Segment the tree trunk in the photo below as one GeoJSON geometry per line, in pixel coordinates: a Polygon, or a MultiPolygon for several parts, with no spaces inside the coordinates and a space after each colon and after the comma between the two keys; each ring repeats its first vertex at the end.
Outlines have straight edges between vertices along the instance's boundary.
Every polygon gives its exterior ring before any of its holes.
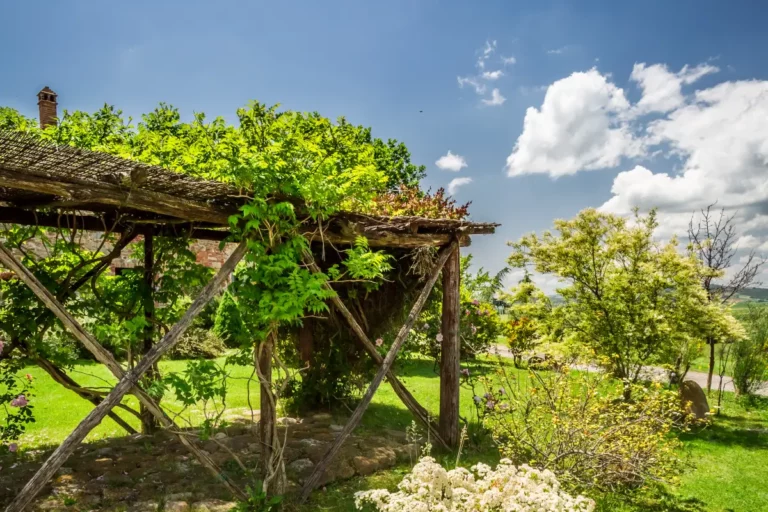
{"type": "MultiPolygon", "coordinates": [[[[143,335],[142,358],[152,349],[154,342],[154,237],[151,227],[144,236],[144,271],[143,275],[144,289],[143,307],[146,323],[143,335]]],[[[159,423],[152,413],[144,404],[140,404],[141,424],[142,434],[151,435],[158,429],[159,423]]],[[[153,365],[148,371],[142,380],[142,387],[146,389],[160,377],[157,365],[153,365]]]]}
{"type": "Polygon", "coordinates": [[[708,372],[707,379],[707,392],[708,396],[711,392],[711,388],[715,366],[715,341],[713,337],[708,337],[707,342],[710,347],[710,352],[708,372]]]}
{"type": "Polygon", "coordinates": [[[257,349],[258,353],[258,360],[260,388],[260,412],[259,433],[261,448],[261,461],[262,479],[266,479],[270,469],[274,446],[274,429],[276,421],[276,411],[274,406],[271,386],[272,380],[272,367],[273,333],[270,333],[257,349]]]}
{"type": "Polygon", "coordinates": [[[459,441],[460,340],[459,336],[460,302],[460,256],[458,246],[450,255],[442,271],[443,284],[442,324],[441,331],[442,337],[440,367],[440,410],[439,425],[442,438],[450,447],[455,448],[459,441]]]}

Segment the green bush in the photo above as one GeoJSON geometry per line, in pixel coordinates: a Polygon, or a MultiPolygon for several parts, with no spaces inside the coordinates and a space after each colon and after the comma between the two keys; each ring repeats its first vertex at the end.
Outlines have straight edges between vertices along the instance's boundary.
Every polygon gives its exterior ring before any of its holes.
{"type": "Polygon", "coordinates": [[[222,355],[226,351],[226,346],[220,337],[211,331],[196,327],[190,327],[171,350],[168,356],[172,359],[196,359],[200,358],[209,359],[213,359],[222,355]]]}
{"type": "Polygon", "coordinates": [[[238,348],[249,341],[238,306],[233,297],[229,292],[225,292],[220,301],[216,313],[213,329],[213,333],[217,335],[229,347],[238,348]]]}
{"type": "Polygon", "coordinates": [[[686,466],[679,453],[680,441],[669,434],[676,428],[687,428],[690,419],[682,413],[677,393],[662,389],[658,384],[648,387],[626,384],[633,388],[630,401],[622,399],[622,389],[604,375],[572,374],[566,370],[561,372],[530,372],[528,379],[502,379],[504,386],[499,388],[497,378],[485,381],[487,394],[474,398],[484,424],[490,431],[503,457],[538,468],[552,470],[562,481],[579,488],[594,488],[606,491],[638,488],[650,482],[673,482],[686,466]]]}
{"type": "Polygon", "coordinates": [[[747,336],[734,342],[732,349],[733,359],[733,384],[741,395],[752,395],[760,388],[768,370],[768,312],[766,308],[750,305],[743,319],[744,324],[747,332],[747,336]]]}

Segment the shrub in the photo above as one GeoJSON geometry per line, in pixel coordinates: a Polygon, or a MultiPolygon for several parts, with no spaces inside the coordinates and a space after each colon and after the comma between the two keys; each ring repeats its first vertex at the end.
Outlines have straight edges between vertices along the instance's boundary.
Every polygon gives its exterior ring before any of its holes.
{"type": "Polygon", "coordinates": [[[758,306],[750,305],[743,320],[748,335],[735,341],[732,347],[733,365],[733,383],[739,394],[752,395],[760,388],[768,370],[768,357],[766,353],[768,338],[768,309],[758,306]]]}
{"type": "Polygon", "coordinates": [[[226,346],[219,336],[212,332],[198,327],[190,327],[171,350],[169,354],[171,359],[196,359],[200,358],[209,359],[213,359],[223,354],[226,350],[226,346]]]}
{"type": "MultiPolygon", "coordinates": [[[[464,296],[461,301],[460,309],[461,319],[460,324],[461,360],[472,359],[477,355],[487,352],[496,342],[498,338],[506,333],[507,327],[491,304],[481,302],[464,296]]],[[[438,303],[438,306],[421,314],[419,322],[410,336],[409,346],[412,351],[438,359],[440,355],[442,336],[441,308],[438,303]]]]}
{"type": "Polygon", "coordinates": [[[618,488],[636,488],[650,481],[672,481],[685,466],[676,451],[681,442],[669,434],[676,426],[687,427],[689,418],[682,414],[677,394],[663,389],[658,384],[648,387],[631,384],[633,401],[624,400],[625,392],[604,376],[572,374],[565,372],[529,372],[529,379],[505,380],[506,387],[490,389],[491,380],[486,381],[488,392],[475,400],[482,412],[483,420],[498,445],[502,455],[518,462],[526,462],[535,467],[554,471],[564,482],[584,488],[594,487],[603,490],[614,490],[618,488]]]}
{"type": "Polygon", "coordinates": [[[235,348],[239,347],[248,340],[242,318],[236,302],[230,293],[225,292],[220,300],[215,319],[213,330],[214,333],[221,338],[227,346],[235,348]]]}
{"type": "Polygon", "coordinates": [[[488,510],[523,512],[552,511],[575,511],[590,512],[594,510],[595,502],[582,496],[573,497],[561,490],[559,482],[553,473],[547,470],[541,471],[525,466],[516,467],[507,459],[501,460],[495,470],[484,464],[473,466],[470,470],[459,468],[447,471],[431,457],[424,457],[416,464],[411,473],[405,476],[394,493],[381,489],[358,492],[355,496],[357,509],[362,508],[367,503],[372,504],[378,511],[387,512],[439,510],[449,512],[488,510]]]}

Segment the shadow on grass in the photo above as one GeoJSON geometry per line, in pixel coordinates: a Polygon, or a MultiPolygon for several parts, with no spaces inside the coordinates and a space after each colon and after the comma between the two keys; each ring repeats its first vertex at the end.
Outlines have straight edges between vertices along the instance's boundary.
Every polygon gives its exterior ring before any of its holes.
{"type": "MultiPolygon", "coordinates": [[[[398,362],[395,369],[395,374],[399,376],[408,377],[439,378],[439,366],[437,362],[424,359],[406,359],[398,362]]],[[[467,368],[475,375],[485,375],[496,371],[499,367],[499,363],[492,360],[477,359],[462,361],[461,368],[467,368]]],[[[514,367],[510,366],[507,370],[514,371],[514,367]]]]}
{"type": "Polygon", "coordinates": [[[694,441],[698,440],[725,446],[740,446],[745,448],[768,449],[768,429],[761,426],[760,422],[744,418],[721,416],[711,425],[699,431],[681,434],[680,438],[685,441],[694,441]]]}
{"type": "Polygon", "coordinates": [[[614,511],[640,511],[663,512],[703,512],[707,510],[706,503],[697,498],[682,498],[671,493],[663,487],[657,486],[645,492],[628,494],[618,493],[605,494],[596,498],[597,510],[614,511]]]}

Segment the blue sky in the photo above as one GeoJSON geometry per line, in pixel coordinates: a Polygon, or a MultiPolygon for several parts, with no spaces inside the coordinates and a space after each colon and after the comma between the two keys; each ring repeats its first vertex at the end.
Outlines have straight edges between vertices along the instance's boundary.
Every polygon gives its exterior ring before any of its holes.
{"type": "MultiPolygon", "coordinates": [[[[187,117],[195,110],[232,119],[235,109],[251,99],[299,110],[315,110],[329,117],[344,115],[354,123],[372,126],[375,136],[405,141],[417,163],[428,165],[427,187],[445,186],[456,176],[473,180],[456,190],[457,201],[473,201],[472,218],[503,223],[496,236],[476,237],[471,248],[479,265],[500,269],[508,253],[506,241],[550,227],[554,218],[569,217],[588,206],[600,207],[615,197],[606,209],[624,214],[634,200],[641,207],[660,206],[669,210],[668,232],[678,231],[682,218],[709,199],[685,192],[699,188],[727,197],[724,206],[740,212],[751,246],[768,248],[768,220],[761,221],[768,185],[758,171],[766,170],[768,150],[757,141],[735,156],[753,163],[732,175],[750,177],[753,189],[767,190],[739,205],[739,190],[726,190],[729,177],[704,170],[707,180],[694,182],[705,155],[674,126],[699,99],[694,93],[724,83],[737,84],[716,99],[725,111],[753,80],[762,85],[752,92],[762,109],[768,66],[761,52],[768,47],[768,4],[761,2],[680,1],[612,2],[580,1],[411,1],[157,2],[16,2],[0,0],[0,104],[36,116],[35,92],[47,84],[59,94],[61,108],[94,110],[107,101],[135,117],[164,101],[176,105],[187,117]],[[508,176],[507,159],[522,133],[528,107],[542,110],[548,89],[552,93],[550,113],[527,136],[512,177],[508,176]],[[621,104],[597,121],[580,107],[606,92],[621,104]],[[476,77],[483,71],[504,71],[480,96],[470,84],[460,88],[457,77],[476,77]],[[600,132],[614,128],[626,136],[609,156],[584,157],[604,150],[600,132]],[[457,172],[441,170],[434,163],[449,150],[463,157],[468,165],[457,172]],[[683,97],[658,84],[677,76],[683,97]],[[502,105],[483,105],[495,87],[505,99],[502,105]],[[477,63],[487,43],[496,45],[480,70],[477,63]],[[635,71],[637,62],[662,67],[635,71]],[[672,102],[659,108],[659,93],[672,102]],[[516,63],[503,65],[502,58],[514,57],[516,63]],[[584,138],[571,147],[565,140],[584,138]],[[566,129],[552,134],[553,124],[566,129]],[[619,180],[619,172],[633,171],[619,180]]],[[[768,126],[757,115],[745,121],[723,114],[717,122],[768,135],[768,126]]],[[[698,112],[685,122],[701,125],[713,111],[698,112]]],[[[732,141],[724,140],[719,153],[733,151],[732,141]]],[[[595,109],[606,109],[606,104],[596,101],[595,109]]]]}

